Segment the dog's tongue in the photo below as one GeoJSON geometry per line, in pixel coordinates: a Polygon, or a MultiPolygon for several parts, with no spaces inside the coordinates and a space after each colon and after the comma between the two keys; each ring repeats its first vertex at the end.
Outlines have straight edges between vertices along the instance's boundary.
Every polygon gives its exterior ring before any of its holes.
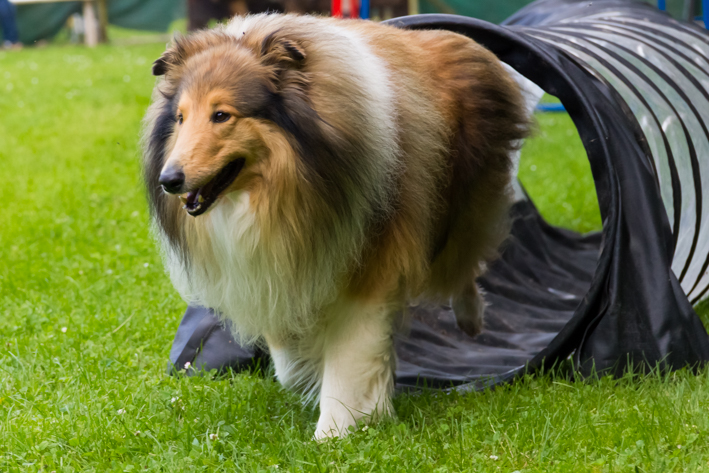
{"type": "Polygon", "coordinates": [[[200,209],[201,205],[204,200],[203,196],[201,194],[202,188],[200,188],[195,191],[192,191],[184,195],[180,195],[180,199],[184,205],[183,206],[184,209],[191,213],[195,212],[200,209]]]}
{"type": "Polygon", "coordinates": [[[245,163],[245,158],[237,158],[228,164],[212,179],[201,187],[193,191],[188,192],[179,196],[184,208],[190,216],[196,217],[207,211],[212,205],[223,191],[229,187],[229,186],[239,174],[245,163]]]}

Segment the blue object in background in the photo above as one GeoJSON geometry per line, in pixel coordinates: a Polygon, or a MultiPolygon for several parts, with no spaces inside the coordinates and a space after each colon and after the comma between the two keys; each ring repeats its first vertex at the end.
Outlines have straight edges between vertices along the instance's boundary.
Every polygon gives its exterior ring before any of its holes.
{"type": "Polygon", "coordinates": [[[536,108],[538,111],[547,112],[566,112],[565,107],[560,103],[539,103],[536,108]]]}
{"type": "Polygon", "coordinates": [[[361,0],[360,9],[360,18],[363,19],[369,19],[370,15],[370,1],[368,0],[361,0]]]}
{"type": "MultiPolygon", "coordinates": [[[[702,16],[700,17],[703,21],[705,28],[709,30],[709,0],[702,0],[702,16]]],[[[666,0],[658,0],[657,6],[659,10],[666,11],[666,0]]],[[[691,15],[694,13],[690,11],[691,15]]],[[[691,18],[694,16],[689,16],[691,18]]]]}
{"type": "Polygon", "coordinates": [[[19,37],[16,19],[16,14],[14,5],[10,4],[8,0],[0,0],[0,25],[3,35],[3,42],[11,43],[13,44],[19,42],[19,37]]]}

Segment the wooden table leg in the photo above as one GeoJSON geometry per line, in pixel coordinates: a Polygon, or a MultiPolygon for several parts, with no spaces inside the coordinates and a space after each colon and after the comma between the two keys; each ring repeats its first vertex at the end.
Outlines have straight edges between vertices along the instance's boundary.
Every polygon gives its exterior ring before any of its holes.
{"type": "Polygon", "coordinates": [[[96,13],[93,0],[85,0],[83,4],[83,10],[85,42],[86,46],[91,47],[95,47],[98,42],[98,22],[96,17],[96,13]]]}
{"type": "Polygon", "coordinates": [[[98,39],[100,43],[108,43],[108,38],[107,31],[108,21],[107,0],[97,0],[98,26],[98,39]]]}

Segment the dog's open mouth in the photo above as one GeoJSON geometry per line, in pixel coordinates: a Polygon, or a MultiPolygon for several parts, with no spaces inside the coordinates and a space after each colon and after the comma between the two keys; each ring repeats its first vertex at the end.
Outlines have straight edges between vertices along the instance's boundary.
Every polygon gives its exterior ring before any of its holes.
{"type": "Polygon", "coordinates": [[[223,191],[229,187],[239,174],[245,163],[245,158],[238,158],[226,165],[213,179],[203,186],[195,190],[179,196],[187,213],[194,217],[201,215],[209,209],[223,191]]]}

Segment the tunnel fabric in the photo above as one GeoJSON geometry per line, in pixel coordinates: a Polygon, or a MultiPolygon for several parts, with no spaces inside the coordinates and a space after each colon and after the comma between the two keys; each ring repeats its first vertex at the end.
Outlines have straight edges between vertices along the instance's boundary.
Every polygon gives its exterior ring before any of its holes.
{"type": "MultiPolygon", "coordinates": [[[[546,224],[529,199],[518,201],[513,208],[514,222],[511,236],[500,257],[479,282],[487,294],[485,331],[472,339],[458,329],[450,307],[424,304],[410,308],[411,328],[396,335],[398,388],[460,386],[475,389],[514,379],[518,375],[571,358],[583,374],[595,370],[621,373],[630,366],[678,368],[709,361],[709,337],[691,306],[709,293],[709,203],[703,189],[709,189],[708,106],[699,106],[709,99],[709,35],[701,28],[674,20],[644,3],[612,0],[590,2],[543,0],[527,6],[501,26],[456,15],[419,15],[389,20],[401,28],[450,30],[469,36],[495,53],[499,58],[562,102],[579,132],[591,166],[603,221],[603,232],[584,236],[546,224]],[[621,39],[613,42],[611,32],[621,39]]],[[[242,346],[235,350],[232,337],[210,310],[191,306],[178,330],[169,366],[180,369],[186,360],[203,369],[231,367],[239,369],[268,361],[266,354],[242,346]]]]}

